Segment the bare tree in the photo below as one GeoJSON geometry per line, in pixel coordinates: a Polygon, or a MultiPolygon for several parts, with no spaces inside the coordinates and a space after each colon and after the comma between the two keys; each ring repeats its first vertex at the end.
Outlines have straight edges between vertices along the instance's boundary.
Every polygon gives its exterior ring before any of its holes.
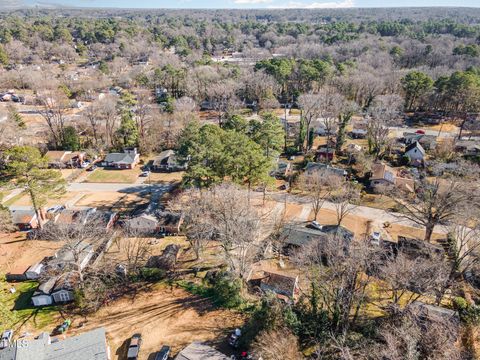
{"type": "Polygon", "coordinates": [[[327,169],[318,169],[320,170],[307,171],[302,174],[301,175],[298,180],[298,185],[302,191],[306,192],[308,198],[314,212],[314,219],[317,220],[320,211],[326,199],[330,197],[335,188],[342,183],[343,179],[327,169]]]}
{"type": "MultiPolygon", "coordinates": [[[[432,179],[424,178],[415,185],[417,190],[413,198],[408,194],[403,194],[396,192],[392,197],[399,209],[399,216],[425,227],[425,235],[424,240],[430,242],[435,226],[446,223],[453,218],[459,209],[473,200],[475,200],[477,192],[473,189],[468,187],[466,183],[456,178],[446,179],[441,179],[436,177],[432,179]]],[[[473,187],[472,183],[469,187],[473,187]]]]}
{"type": "Polygon", "coordinates": [[[340,226],[347,215],[351,213],[357,206],[360,195],[358,187],[353,184],[349,182],[346,182],[341,186],[330,196],[330,200],[334,203],[336,214],[337,221],[337,225],[340,226]]]}
{"type": "Polygon", "coordinates": [[[264,331],[257,335],[252,345],[252,351],[256,356],[265,360],[275,360],[292,359],[299,360],[303,358],[303,356],[298,346],[298,338],[289,330],[285,328],[281,328],[268,331],[264,331]]]}
{"type": "Polygon", "coordinates": [[[383,95],[377,97],[367,111],[367,134],[369,151],[375,155],[375,160],[378,160],[381,155],[390,142],[389,133],[389,126],[393,126],[399,124],[401,111],[403,104],[402,97],[395,95],[383,95]]]}
{"type": "Polygon", "coordinates": [[[60,148],[63,143],[64,129],[67,115],[67,111],[70,107],[69,101],[66,95],[61,91],[49,91],[37,97],[37,100],[41,105],[39,112],[46,122],[51,134],[53,143],[56,148],[60,148]]]}

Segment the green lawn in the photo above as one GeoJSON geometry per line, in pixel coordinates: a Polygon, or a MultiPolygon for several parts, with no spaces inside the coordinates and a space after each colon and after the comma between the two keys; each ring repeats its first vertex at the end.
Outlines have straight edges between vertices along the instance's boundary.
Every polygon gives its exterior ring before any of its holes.
{"type": "Polygon", "coordinates": [[[59,314],[58,307],[54,306],[35,308],[31,303],[31,297],[38,285],[38,282],[30,281],[13,284],[17,291],[13,294],[9,293],[10,285],[3,280],[0,280],[0,332],[9,329],[19,330],[24,325],[28,325],[36,329],[43,329],[53,325],[55,315],[59,314]]]}
{"type": "Polygon", "coordinates": [[[99,168],[94,171],[87,177],[86,182],[95,183],[135,183],[141,171],[137,169],[129,170],[128,169],[122,170],[115,170],[103,169],[99,168]]]}

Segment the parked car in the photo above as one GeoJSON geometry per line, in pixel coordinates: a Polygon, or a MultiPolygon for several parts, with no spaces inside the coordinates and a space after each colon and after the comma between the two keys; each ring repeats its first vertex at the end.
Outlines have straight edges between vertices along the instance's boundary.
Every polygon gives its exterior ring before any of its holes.
{"type": "Polygon", "coordinates": [[[239,342],[241,335],[241,330],[237,328],[231,333],[228,339],[228,344],[234,348],[236,348],[239,346],[239,342]]]}
{"type": "Polygon", "coordinates": [[[141,334],[136,333],[132,336],[130,340],[130,343],[128,348],[127,357],[128,360],[134,360],[138,359],[138,357],[142,340],[141,334]]]}
{"type": "Polygon", "coordinates": [[[148,171],[143,171],[140,175],[140,177],[148,177],[150,175],[150,171],[146,170],[148,171]]]}
{"type": "Polygon", "coordinates": [[[97,165],[94,165],[90,166],[90,167],[85,170],[90,172],[93,171],[97,168],[97,165]]]}
{"type": "Polygon", "coordinates": [[[316,221],[312,221],[309,225],[309,227],[317,230],[322,230],[322,225],[320,224],[316,221]]]}
{"type": "Polygon", "coordinates": [[[3,349],[9,346],[12,340],[13,334],[13,330],[11,329],[4,331],[1,337],[0,342],[0,349],[3,349]]]}
{"type": "Polygon", "coordinates": [[[155,360],[167,360],[169,356],[170,352],[170,347],[165,345],[166,346],[162,346],[161,350],[158,352],[157,353],[154,359],[155,360]]]}

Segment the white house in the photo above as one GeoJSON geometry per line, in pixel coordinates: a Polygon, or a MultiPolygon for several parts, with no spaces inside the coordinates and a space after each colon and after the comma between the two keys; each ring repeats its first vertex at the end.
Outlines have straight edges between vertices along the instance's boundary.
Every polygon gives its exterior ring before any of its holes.
{"type": "Polygon", "coordinates": [[[34,306],[47,306],[53,304],[53,299],[51,295],[51,292],[54,287],[58,277],[52,277],[39,285],[37,289],[32,296],[31,300],[34,306]]]}
{"type": "Polygon", "coordinates": [[[405,154],[404,154],[409,160],[410,164],[417,166],[422,164],[425,156],[425,151],[423,147],[417,142],[416,142],[407,146],[405,150],[405,154]]]}
{"type": "Polygon", "coordinates": [[[44,264],[40,263],[37,263],[29,267],[25,273],[26,279],[31,280],[33,280],[38,279],[44,267],[44,264]]]}

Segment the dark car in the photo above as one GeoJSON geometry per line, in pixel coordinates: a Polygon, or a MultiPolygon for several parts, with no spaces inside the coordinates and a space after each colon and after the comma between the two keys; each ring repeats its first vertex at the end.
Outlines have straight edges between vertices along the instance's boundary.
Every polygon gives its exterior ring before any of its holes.
{"type": "Polygon", "coordinates": [[[140,348],[142,341],[141,334],[135,334],[130,338],[130,343],[128,348],[127,357],[128,360],[134,360],[138,359],[138,355],[140,350],[140,348]]]}
{"type": "Polygon", "coordinates": [[[158,352],[157,353],[154,359],[155,360],[167,360],[169,357],[170,351],[170,347],[168,346],[162,346],[161,350],[158,352]]]}

